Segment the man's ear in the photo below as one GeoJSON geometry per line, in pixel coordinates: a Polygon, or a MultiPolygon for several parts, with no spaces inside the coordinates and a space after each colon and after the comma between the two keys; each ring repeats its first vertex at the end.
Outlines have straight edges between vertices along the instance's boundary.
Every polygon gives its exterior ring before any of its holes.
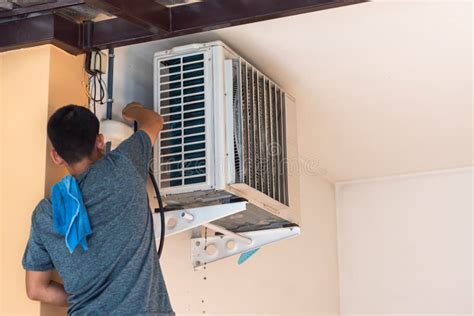
{"type": "Polygon", "coordinates": [[[98,150],[102,152],[105,151],[105,143],[103,134],[98,134],[96,140],[96,146],[98,150]]]}
{"type": "Polygon", "coordinates": [[[52,150],[51,148],[50,155],[51,157],[53,162],[57,165],[61,166],[65,166],[67,165],[66,161],[62,159],[54,148],[52,150]]]}

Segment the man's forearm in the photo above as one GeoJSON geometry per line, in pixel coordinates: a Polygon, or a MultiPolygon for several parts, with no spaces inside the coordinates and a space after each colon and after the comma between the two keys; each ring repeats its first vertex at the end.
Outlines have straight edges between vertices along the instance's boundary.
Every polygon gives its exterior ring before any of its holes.
{"type": "Polygon", "coordinates": [[[137,121],[139,125],[154,124],[160,119],[160,117],[155,111],[148,109],[144,107],[131,107],[133,108],[126,109],[124,112],[128,118],[137,121]]]}
{"type": "Polygon", "coordinates": [[[149,136],[153,145],[157,137],[159,132],[163,127],[164,120],[159,114],[152,110],[144,108],[143,105],[136,102],[132,102],[126,106],[122,112],[123,117],[128,121],[137,121],[139,129],[145,131],[149,136]]]}
{"type": "Polygon", "coordinates": [[[67,299],[68,297],[63,285],[55,281],[51,281],[48,286],[38,290],[36,294],[32,299],[45,303],[53,305],[66,307],[68,306],[67,299]]]}

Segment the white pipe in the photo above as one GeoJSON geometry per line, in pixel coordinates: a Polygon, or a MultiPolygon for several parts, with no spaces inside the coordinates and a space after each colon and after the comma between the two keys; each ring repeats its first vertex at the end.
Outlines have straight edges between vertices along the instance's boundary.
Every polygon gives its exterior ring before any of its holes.
{"type": "Polygon", "coordinates": [[[252,239],[241,235],[230,231],[223,227],[211,223],[207,223],[202,225],[216,232],[218,232],[228,236],[239,240],[247,244],[251,244],[252,243],[252,239]]]}

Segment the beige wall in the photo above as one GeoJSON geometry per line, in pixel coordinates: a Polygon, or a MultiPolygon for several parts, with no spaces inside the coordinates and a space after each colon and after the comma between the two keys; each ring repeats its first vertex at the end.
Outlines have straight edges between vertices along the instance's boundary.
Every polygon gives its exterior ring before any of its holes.
{"type": "MultiPolygon", "coordinates": [[[[3,234],[3,201],[3,147],[0,142],[0,279],[2,274],[3,268],[3,245],[1,241],[3,234]]],[[[3,86],[2,82],[3,60],[3,55],[0,55],[0,109],[3,108],[3,86]]],[[[3,122],[3,115],[1,110],[0,111],[0,141],[3,140],[3,130],[2,126],[3,122]]],[[[0,311],[2,310],[3,302],[3,288],[4,287],[0,286],[0,311]]]]}
{"type": "Polygon", "coordinates": [[[166,239],[162,261],[162,267],[173,307],[180,314],[190,313],[223,314],[323,315],[334,315],[339,313],[338,274],[336,243],[334,186],[316,176],[304,175],[301,180],[302,235],[296,238],[265,246],[241,267],[237,263],[238,255],[209,265],[205,270],[193,271],[191,266],[190,251],[190,233],[183,233],[166,239]]]}
{"type": "Polygon", "coordinates": [[[21,260],[28,237],[32,210],[44,195],[44,185],[46,162],[46,132],[45,125],[47,121],[50,47],[42,46],[24,50],[2,53],[3,66],[0,83],[2,87],[2,135],[1,144],[3,157],[2,166],[2,229],[1,242],[3,255],[1,277],[1,285],[3,292],[1,311],[1,315],[39,315],[39,304],[29,301],[26,296],[24,285],[24,272],[21,266],[21,260]]]}
{"type": "Polygon", "coordinates": [[[51,46],[42,46],[33,48],[8,52],[0,54],[1,153],[1,220],[0,241],[2,257],[1,276],[1,298],[0,315],[40,315],[40,304],[27,299],[24,286],[24,271],[21,266],[21,260],[28,237],[32,210],[49,189],[49,184],[61,175],[62,171],[52,168],[48,161],[47,150],[46,121],[51,111],[60,104],[72,102],[85,104],[85,96],[79,85],[82,62],[80,57],[72,57],[51,46]]]}
{"type": "Polygon", "coordinates": [[[352,182],[337,184],[338,229],[340,265],[341,311],[342,315],[389,315],[400,314],[423,315],[432,314],[443,315],[472,315],[472,239],[473,185],[474,169],[470,168],[423,174],[419,174],[357,182],[352,182]]]}

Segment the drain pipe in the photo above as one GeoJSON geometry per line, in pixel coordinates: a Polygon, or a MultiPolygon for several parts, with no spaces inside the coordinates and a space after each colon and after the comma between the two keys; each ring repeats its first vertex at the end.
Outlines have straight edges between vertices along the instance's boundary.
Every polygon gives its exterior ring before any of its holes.
{"type": "Polygon", "coordinates": [[[106,117],[107,121],[112,119],[112,115],[113,93],[113,85],[114,63],[114,59],[115,57],[114,52],[114,48],[109,48],[108,53],[108,59],[107,80],[107,96],[106,117]]]}

